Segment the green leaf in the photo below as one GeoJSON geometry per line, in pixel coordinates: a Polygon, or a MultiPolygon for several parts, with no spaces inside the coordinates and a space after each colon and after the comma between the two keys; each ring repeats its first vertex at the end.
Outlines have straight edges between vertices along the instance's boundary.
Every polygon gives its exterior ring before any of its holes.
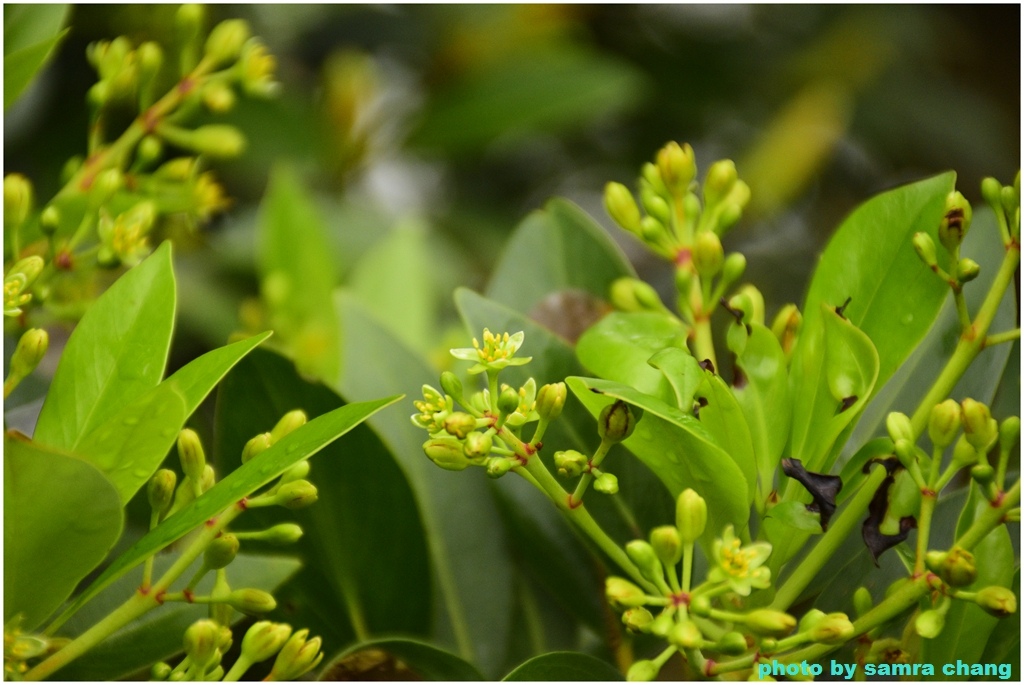
{"type": "Polygon", "coordinates": [[[151,256],[118,279],[88,310],[72,334],[63,352],[37,423],[34,440],[63,451],[75,452],[84,437],[102,425],[123,408],[157,386],[163,375],[169,349],[175,312],[175,288],[170,242],[164,242],[151,256]]]}
{"type": "Polygon", "coordinates": [[[309,422],[225,477],[207,492],[165,520],[155,529],[149,532],[118,557],[75,601],[60,617],[65,619],[115,580],[153,554],[163,549],[206,521],[273,480],[293,465],[311,456],[352,429],[378,410],[401,399],[396,396],[374,401],[346,405],[309,422]]]}
{"type": "Polygon", "coordinates": [[[331,248],[326,237],[323,221],[294,171],[287,166],[278,166],[273,171],[269,188],[261,206],[258,229],[259,241],[259,269],[261,277],[261,292],[268,309],[271,327],[280,335],[303,374],[335,383],[340,373],[340,329],[331,294],[337,282],[331,248]]]}
{"type": "MultiPolygon", "coordinates": [[[[954,188],[955,173],[949,172],[879,194],[856,208],[839,227],[826,248],[813,275],[804,306],[804,330],[813,329],[821,316],[822,306],[836,307],[851,299],[843,314],[874,343],[879,357],[877,387],[881,387],[907,358],[931,327],[948,292],[948,286],[935,276],[918,257],[912,245],[913,234],[926,231],[938,245],[937,230],[944,212],[945,198],[954,188]]],[[[799,359],[806,341],[802,335],[794,355],[799,359]]]]}
{"type": "Polygon", "coordinates": [[[406,669],[421,680],[438,681],[481,681],[486,679],[475,667],[456,656],[424,642],[413,640],[392,638],[362,641],[347,648],[331,660],[321,673],[319,680],[361,680],[367,678],[366,670],[372,669],[374,673],[387,676],[388,680],[409,680],[406,669]],[[365,659],[352,659],[360,653],[365,653],[365,659]],[[398,659],[404,668],[398,667],[398,659]]]}
{"type": "Polygon", "coordinates": [[[648,363],[655,354],[667,348],[685,349],[687,329],[679,320],[662,313],[652,312],[613,312],[603,318],[580,337],[576,349],[580,362],[591,372],[600,377],[628,385],[647,395],[651,395],[667,402],[672,402],[675,395],[672,386],[663,373],[648,363]]]}
{"type": "MultiPolygon", "coordinates": [[[[205,605],[180,602],[167,602],[118,630],[84,655],[60,670],[60,678],[74,681],[108,681],[143,677],[148,678],[148,669],[154,662],[166,660],[182,652],[182,635],[192,623],[209,615],[209,608],[205,605]]],[[[299,560],[288,557],[240,553],[227,569],[228,581],[236,588],[254,588],[271,592],[295,574],[301,566],[299,560]]],[[[136,591],[142,581],[142,569],[125,574],[89,602],[59,630],[59,635],[73,637],[81,634],[114,610],[136,591]]],[[[175,555],[158,555],[154,564],[154,577],[158,577],[169,568],[176,559],[175,555]]],[[[209,595],[216,575],[208,573],[196,588],[196,595],[209,595]]],[[[198,571],[202,560],[198,558],[183,575],[188,578],[198,571]]],[[[245,634],[236,627],[234,639],[238,645],[245,634]]],[[[235,611],[232,622],[236,625],[246,617],[235,611]]]]}
{"type": "Polygon", "coordinates": [[[545,681],[549,682],[566,681],[623,681],[624,679],[620,672],[608,663],[585,654],[573,652],[554,652],[535,657],[525,662],[516,668],[505,677],[503,681],[545,681]]]}
{"type": "Polygon", "coordinates": [[[80,581],[103,560],[120,535],[123,523],[122,505],[116,490],[98,470],[84,461],[49,450],[40,445],[6,437],[4,443],[4,621],[19,613],[25,614],[23,629],[33,630],[67,599],[80,581]]]}
{"type": "MultiPolygon", "coordinates": [[[[310,479],[320,491],[316,505],[293,512],[276,507],[253,510],[250,525],[268,526],[289,521],[298,522],[306,533],[294,547],[306,561],[306,568],[282,590],[279,604],[290,609],[281,619],[313,627],[324,636],[326,651],[332,652],[359,635],[384,633],[425,634],[429,627],[432,596],[426,538],[410,487],[383,443],[366,427],[357,427],[343,441],[324,447],[325,455],[313,462],[310,479]]],[[[302,380],[291,361],[269,351],[257,351],[242,361],[223,383],[218,394],[215,454],[223,467],[236,462],[247,440],[260,431],[269,431],[283,414],[299,407],[312,417],[326,414],[344,402],[336,393],[325,386],[302,380]]]]}
{"type": "Polygon", "coordinates": [[[5,112],[18,99],[67,33],[68,29],[60,30],[66,19],[69,6],[64,4],[25,4],[15,5],[4,5],[4,106],[5,112]]]}
{"type": "Polygon", "coordinates": [[[854,456],[845,463],[840,474],[843,486],[836,498],[837,504],[841,504],[846,498],[854,493],[859,485],[867,476],[864,470],[870,460],[891,456],[895,456],[894,445],[890,437],[881,437],[872,440],[863,445],[854,456]]]}
{"type": "Polygon", "coordinates": [[[611,283],[622,276],[635,276],[635,272],[616,244],[594,220],[575,204],[563,198],[553,198],[540,210],[535,211],[520,223],[508,241],[494,270],[485,293],[488,298],[524,313],[530,313],[546,297],[554,293],[568,291],[582,291],[606,301],[611,283]]]}
{"type": "Polygon", "coordinates": [[[648,360],[648,364],[662,372],[672,388],[674,393],[676,406],[685,411],[692,408],[695,394],[697,389],[704,377],[704,371],[697,360],[685,349],[677,347],[667,347],[654,355],[648,360]]]}
{"type": "Polygon", "coordinates": [[[732,524],[741,532],[747,529],[749,514],[749,501],[745,488],[736,488],[737,483],[746,483],[743,472],[730,456],[717,445],[707,428],[694,416],[653,397],[621,384],[604,380],[573,377],[565,379],[569,387],[593,416],[597,416],[603,407],[618,399],[645,410],[633,433],[623,444],[657,475],[674,498],[687,488],[692,488],[708,502],[708,524],[701,541],[707,548],[726,526],[732,524]]]}
{"type": "Polygon", "coordinates": [[[636,71],[622,61],[579,49],[559,48],[539,51],[531,48],[499,60],[481,63],[464,78],[442,92],[429,104],[421,124],[412,141],[414,145],[457,152],[466,152],[486,145],[499,137],[508,144],[535,132],[575,130],[585,121],[623,109],[629,104],[637,101],[642,83],[636,71]]]}
{"type": "Polygon", "coordinates": [[[188,417],[194,412],[213,389],[239,361],[273,334],[268,331],[227,345],[208,352],[182,367],[164,382],[174,384],[185,401],[185,413],[188,417]]]}
{"type": "MultiPolygon", "coordinates": [[[[807,506],[803,502],[794,501],[782,502],[768,510],[767,517],[773,521],[798,530],[817,534],[821,534],[820,516],[807,510],[807,506]]],[[[771,535],[771,539],[776,539],[780,535],[771,535]]]]}
{"type": "Polygon", "coordinates": [[[704,371],[702,382],[694,395],[701,406],[698,417],[700,424],[708,431],[716,445],[727,453],[743,474],[747,487],[748,504],[754,501],[757,488],[757,466],[753,449],[750,432],[742,411],[734,396],[721,378],[712,372],[704,371]]]}
{"type": "MultiPolygon", "coordinates": [[[[460,655],[478,665],[490,677],[498,676],[510,627],[513,598],[512,591],[511,560],[501,522],[487,479],[439,469],[422,454],[426,433],[408,419],[413,410],[407,401],[386,408],[368,420],[394,455],[414,493],[427,538],[436,590],[441,604],[439,633],[447,643],[456,645],[460,655]]],[[[348,329],[344,339],[345,358],[361,362],[345,365],[340,386],[344,395],[354,398],[368,397],[378,392],[402,392],[412,399],[420,396],[424,382],[436,385],[437,372],[395,338],[354,296],[341,292],[336,303],[348,329]]]]}

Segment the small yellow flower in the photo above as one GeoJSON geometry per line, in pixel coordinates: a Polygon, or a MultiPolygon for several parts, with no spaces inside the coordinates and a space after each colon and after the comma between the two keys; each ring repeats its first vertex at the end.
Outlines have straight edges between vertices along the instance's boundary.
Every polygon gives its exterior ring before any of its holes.
{"type": "Polygon", "coordinates": [[[432,435],[439,432],[444,431],[444,421],[453,410],[454,406],[452,398],[427,385],[423,385],[422,390],[424,399],[412,402],[419,412],[411,417],[413,424],[428,431],[432,435]]]}
{"type": "Polygon", "coordinates": [[[756,542],[741,548],[741,541],[735,536],[733,528],[730,524],[725,530],[721,539],[714,541],[713,556],[717,566],[711,569],[707,578],[713,582],[728,582],[732,590],[741,596],[748,596],[753,588],[763,589],[770,585],[770,570],[763,565],[770,555],[772,550],[771,544],[766,542],[756,542]]]}
{"type": "Polygon", "coordinates": [[[474,366],[469,369],[469,373],[476,374],[485,371],[497,371],[510,366],[518,366],[528,363],[533,358],[513,358],[516,352],[522,344],[525,334],[521,331],[511,335],[507,333],[496,335],[492,334],[488,329],[484,329],[483,336],[483,348],[475,337],[473,341],[473,348],[459,348],[450,350],[451,355],[458,359],[477,362],[474,366]]]}

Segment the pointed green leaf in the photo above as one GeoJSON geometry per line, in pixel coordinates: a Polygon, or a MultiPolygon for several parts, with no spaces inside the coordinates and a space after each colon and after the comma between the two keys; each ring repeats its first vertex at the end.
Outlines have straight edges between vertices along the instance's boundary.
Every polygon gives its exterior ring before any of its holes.
{"type": "Polygon", "coordinates": [[[694,396],[697,389],[704,377],[704,372],[699,363],[686,349],[678,347],[667,347],[653,355],[648,361],[649,365],[661,371],[673,389],[676,406],[685,411],[693,406],[694,396]]]}
{"type": "Polygon", "coordinates": [[[185,365],[169,377],[164,383],[174,383],[184,400],[186,416],[190,416],[216,386],[239,361],[273,334],[269,331],[221,347],[206,353],[185,365]]]}
{"type": "Polygon", "coordinates": [[[68,29],[60,30],[66,19],[69,5],[63,4],[9,4],[4,6],[4,110],[8,109],[28,87],[32,80],[54,52],[55,48],[68,33],[68,29]]]}
{"type": "Polygon", "coordinates": [[[750,432],[742,411],[734,396],[721,377],[709,371],[704,371],[702,381],[695,393],[696,401],[701,405],[697,416],[700,423],[708,432],[717,446],[724,450],[739,468],[747,485],[748,504],[754,501],[757,488],[757,467],[750,432]]]}
{"type": "MultiPolygon", "coordinates": [[[[350,646],[337,655],[322,670],[319,680],[361,680],[367,675],[358,669],[359,662],[351,658],[363,651],[371,651],[375,653],[383,652],[393,659],[398,660],[419,679],[434,681],[481,681],[486,679],[475,667],[456,656],[429,644],[415,640],[390,638],[363,641],[350,646]]],[[[372,660],[375,670],[381,664],[378,658],[372,660]]],[[[388,679],[399,680],[397,674],[388,679]]]]}
{"type": "Polygon", "coordinates": [[[571,652],[554,652],[535,657],[518,666],[502,680],[507,681],[545,681],[549,682],[568,681],[601,681],[608,682],[624,680],[622,674],[608,663],[586,654],[571,652]]]}

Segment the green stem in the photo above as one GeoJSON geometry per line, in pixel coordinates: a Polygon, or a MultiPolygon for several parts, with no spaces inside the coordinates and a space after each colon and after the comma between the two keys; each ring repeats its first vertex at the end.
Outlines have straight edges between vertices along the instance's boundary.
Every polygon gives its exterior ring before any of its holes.
{"type": "Polygon", "coordinates": [[[1003,523],[1004,516],[1019,504],[1020,498],[1020,481],[1018,480],[1003,496],[997,506],[991,506],[984,510],[967,531],[957,540],[956,545],[968,551],[976,545],[996,527],[1003,523]]]}
{"type": "Polygon", "coordinates": [[[758,656],[758,652],[752,652],[743,656],[727,661],[713,663],[708,670],[708,675],[715,676],[735,671],[746,669],[751,667],[758,656]]]}
{"type": "Polygon", "coordinates": [[[925,572],[925,556],[928,550],[931,520],[937,501],[937,496],[935,492],[930,490],[922,493],[918,525],[916,555],[914,571],[914,577],[919,576],[925,572]]]}
{"type": "Polygon", "coordinates": [[[232,682],[239,681],[248,669],[252,666],[252,662],[242,654],[237,659],[232,667],[223,678],[222,681],[227,682],[232,682]]]}
{"type": "Polygon", "coordinates": [[[693,345],[694,349],[694,356],[699,360],[709,359],[716,369],[718,368],[717,361],[715,355],[710,320],[703,312],[697,318],[695,316],[693,345]]]}
{"type": "Polygon", "coordinates": [[[990,335],[986,338],[983,344],[983,347],[989,347],[1003,343],[1019,340],[1021,336],[1021,328],[1017,328],[1012,330],[990,335]]]}
{"type": "Polygon", "coordinates": [[[778,591],[771,605],[772,609],[785,610],[794,603],[859,522],[860,517],[867,508],[888,472],[882,464],[876,464],[868,477],[837,519],[814,547],[800,563],[778,591]]]}
{"type": "Polygon", "coordinates": [[[682,578],[682,591],[689,594],[692,582],[692,571],[694,548],[694,543],[684,544],[683,551],[682,578]]]}
{"type": "Polygon", "coordinates": [[[590,469],[598,468],[603,461],[609,450],[612,443],[602,440],[593,457],[588,464],[588,471],[583,474],[575,490],[572,495],[572,500],[573,506],[582,501],[583,497],[594,477],[590,469]]]}

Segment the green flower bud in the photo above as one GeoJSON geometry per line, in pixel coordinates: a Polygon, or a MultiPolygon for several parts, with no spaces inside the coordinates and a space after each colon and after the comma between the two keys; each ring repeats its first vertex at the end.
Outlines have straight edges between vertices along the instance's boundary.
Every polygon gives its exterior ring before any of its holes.
{"type": "Polygon", "coordinates": [[[943,556],[938,572],[943,581],[952,587],[966,587],[974,583],[977,578],[977,570],[974,556],[971,552],[955,546],[951,551],[943,556]]]}
{"type": "Polygon", "coordinates": [[[646,632],[659,637],[665,638],[675,624],[674,616],[674,612],[665,612],[658,615],[647,627],[646,632]]]}
{"type": "Polygon", "coordinates": [[[57,207],[50,205],[43,210],[40,217],[40,227],[44,235],[50,236],[54,235],[60,226],[61,216],[60,210],[57,207]]]}
{"type": "Polygon", "coordinates": [[[219,636],[219,625],[208,619],[202,619],[189,626],[184,633],[183,644],[186,655],[191,659],[193,663],[202,668],[207,668],[217,661],[219,655],[217,647],[219,636]]]}
{"type": "Polygon", "coordinates": [[[292,630],[288,624],[265,621],[260,621],[251,626],[243,638],[241,645],[241,656],[250,663],[257,663],[267,660],[279,652],[287,642],[292,630]]]}
{"type": "Polygon", "coordinates": [[[153,511],[161,517],[167,512],[173,499],[177,478],[175,472],[168,469],[159,469],[149,481],[147,491],[149,503],[153,511]]]}
{"type": "Polygon", "coordinates": [[[626,186],[620,183],[610,182],[605,186],[604,197],[605,208],[609,215],[619,226],[632,233],[639,235],[641,231],[641,215],[635,199],[626,186]]]}
{"type": "Polygon", "coordinates": [[[933,639],[939,636],[944,628],[945,614],[937,610],[934,609],[920,612],[915,620],[915,630],[918,635],[927,639],[933,639]]]}
{"type": "Polygon", "coordinates": [[[980,267],[978,263],[971,259],[967,258],[963,258],[958,261],[956,277],[960,283],[966,283],[976,279],[980,272],[980,267]]]}
{"type": "Polygon", "coordinates": [[[949,399],[934,406],[930,413],[928,430],[930,439],[935,447],[943,449],[953,442],[960,428],[961,420],[961,407],[955,400],[949,399]]]}
{"type": "Polygon", "coordinates": [[[463,395],[463,385],[457,375],[450,371],[444,371],[440,377],[440,381],[443,391],[460,402],[463,395]]]}
{"type": "Polygon", "coordinates": [[[646,242],[651,245],[659,245],[668,234],[666,227],[659,220],[652,216],[648,215],[641,220],[641,226],[640,237],[646,242]]]}
{"type": "Polygon", "coordinates": [[[827,616],[824,612],[818,609],[810,609],[800,620],[798,626],[798,632],[806,632],[810,630],[827,616]]]}
{"type": "Polygon", "coordinates": [[[982,196],[988,204],[992,205],[994,209],[1001,205],[1002,184],[996,179],[992,177],[987,177],[982,180],[981,187],[982,196]]]}
{"type": "Polygon", "coordinates": [[[593,486],[596,491],[605,494],[611,495],[617,493],[619,489],[617,477],[610,473],[601,473],[595,480],[593,486]]]}
{"type": "Polygon", "coordinates": [[[706,617],[710,616],[711,606],[709,598],[703,595],[699,595],[691,599],[690,608],[693,614],[699,617],[706,617]]]}
{"type": "Polygon", "coordinates": [[[201,482],[206,464],[205,456],[201,442],[196,432],[190,429],[183,429],[179,434],[177,446],[182,469],[186,477],[196,482],[201,482]]]}
{"type": "Polygon", "coordinates": [[[247,462],[270,447],[272,443],[271,438],[271,433],[268,432],[257,435],[248,441],[242,451],[241,460],[243,464],[247,462]]]}
{"type": "Polygon", "coordinates": [[[567,397],[567,390],[564,382],[550,384],[546,384],[539,389],[536,401],[536,409],[541,418],[550,421],[556,419],[561,413],[567,397]]]}
{"type": "Polygon", "coordinates": [[[297,524],[291,523],[282,523],[265,530],[238,534],[239,539],[249,539],[262,541],[274,545],[286,545],[295,543],[303,536],[303,529],[297,524]]]}
{"type": "Polygon", "coordinates": [[[937,575],[939,574],[948,553],[942,551],[934,550],[929,550],[925,556],[925,565],[928,570],[937,575]]]}
{"type": "Polygon", "coordinates": [[[651,613],[645,607],[634,607],[625,611],[622,616],[622,621],[628,629],[634,632],[642,631],[652,623],[654,619],[651,613]]]}
{"type": "Polygon", "coordinates": [[[464,453],[462,443],[454,438],[437,438],[426,441],[423,445],[423,449],[428,458],[438,466],[447,470],[460,471],[471,465],[464,453]]]}
{"type": "Polygon", "coordinates": [[[917,465],[917,453],[912,441],[905,439],[900,439],[895,442],[895,448],[896,454],[902,466],[910,471],[917,465]]]}
{"type": "Polygon", "coordinates": [[[854,592],[853,599],[853,604],[858,617],[861,617],[873,608],[873,600],[870,592],[866,587],[861,586],[854,592]]]}
{"type": "Polygon", "coordinates": [[[205,106],[213,113],[226,113],[232,109],[236,101],[236,97],[233,90],[225,84],[218,82],[211,82],[204,87],[202,91],[202,99],[205,106]]]}
{"type": "Polygon", "coordinates": [[[947,195],[945,213],[938,230],[939,240],[950,253],[954,252],[967,234],[972,220],[972,211],[970,203],[956,190],[947,195]]]}
{"type": "Polygon", "coordinates": [[[240,547],[239,539],[234,535],[230,533],[223,533],[218,537],[211,541],[204,553],[204,563],[207,568],[213,570],[225,568],[232,562],[237,554],[240,547]]]}
{"type": "Polygon", "coordinates": [[[307,478],[311,469],[309,460],[302,460],[289,468],[279,479],[279,484],[282,484],[307,478]]]}
{"type": "Polygon", "coordinates": [[[21,226],[26,220],[32,208],[33,202],[33,189],[31,183],[24,175],[13,173],[5,176],[3,184],[4,208],[4,224],[5,230],[12,230],[21,226]]]}
{"type": "Polygon", "coordinates": [[[273,596],[267,592],[257,589],[249,588],[232,591],[223,601],[233,608],[247,614],[258,614],[267,613],[276,609],[276,601],[273,596]]]}
{"type": "Polygon", "coordinates": [[[1013,449],[1019,439],[1021,423],[1019,417],[1011,416],[1004,420],[1000,426],[999,433],[1000,450],[1004,452],[1008,452],[1013,449]]]}
{"type": "Polygon", "coordinates": [[[1019,187],[1013,186],[1003,186],[1001,193],[1001,204],[1006,213],[1012,217],[1015,212],[1019,209],[1020,203],[1020,198],[1019,187]]]}
{"type": "Polygon", "coordinates": [[[105,170],[96,175],[96,179],[92,185],[91,192],[98,204],[105,204],[116,193],[124,186],[124,177],[122,173],[119,169],[114,168],[105,170]]]}
{"type": "MultiPolygon", "coordinates": [[[[498,401],[498,409],[501,414],[506,415],[514,413],[519,408],[520,398],[518,392],[513,388],[509,386],[505,386],[499,394],[498,401]]],[[[446,428],[448,423],[446,420],[446,428]]],[[[453,431],[449,430],[450,434],[453,431]]]]}
{"type": "Polygon", "coordinates": [[[975,596],[975,600],[980,607],[988,613],[994,616],[1001,618],[1007,616],[1016,612],[1017,606],[1017,600],[1015,595],[1012,590],[998,586],[990,586],[978,591],[975,596]]]}
{"type": "Polygon", "coordinates": [[[598,419],[598,434],[603,441],[614,443],[620,442],[628,438],[635,428],[637,422],[630,407],[622,399],[615,402],[603,408],[598,419]]]}
{"type": "MultiPolygon", "coordinates": [[[[462,412],[454,412],[444,419],[443,425],[446,432],[462,441],[476,428],[476,420],[472,415],[462,412]]],[[[516,397],[518,402],[518,394],[516,397]]]]}
{"type": "Polygon", "coordinates": [[[313,484],[306,480],[297,480],[281,485],[277,491],[276,504],[284,507],[288,509],[300,509],[311,505],[316,502],[318,498],[317,489],[313,484]]]}
{"type": "Polygon", "coordinates": [[[961,435],[954,448],[952,460],[955,465],[959,468],[970,466],[978,461],[979,457],[977,450],[971,445],[966,434],[961,435]]]}
{"type": "Polygon", "coordinates": [[[641,190],[640,194],[641,198],[641,202],[648,215],[656,219],[663,225],[669,225],[671,222],[671,210],[668,202],[653,191],[649,186],[645,186],[641,190]]]}
{"type": "Polygon", "coordinates": [[[909,417],[902,413],[898,412],[890,412],[887,416],[886,423],[887,429],[890,436],[894,443],[901,440],[905,440],[913,444],[914,440],[914,432],[909,417]]]}
{"type": "Polygon", "coordinates": [[[148,41],[140,44],[136,52],[138,61],[142,76],[139,80],[149,80],[159,71],[163,64],[164,57],[162,49],[158,43],[152,41],[148,41]]]}
{"type": "Polygon", "coordinates": [[[937,269],[937,261],[935,244],[930,235],[924,232],[918,232],[913,235],[912,242],[913,246],[919,257],[930,269],[937,269]]]}
{"type": "Polygon", "coordinates": [[[489,454],[493,444],[492,436],[490,434],[476,431],[467,434],[463,448],[464,453],[469,459],[485,457],[489,454]]]}
{"type": "Polygon", "coordinates": [[[747,651],[748,647],[747,641],[743,634],[737,631],[730,631],[723,635],[721,639],[715,644],[714,650],[722,654],[733,656],[738,656],[747,651]]]}
{"type": "Polygon", "coordinates": [[[184,29],[197,30],[200,28],[205,19],[206,11],[204,6],[197,4],[183,4],[179,9],[176,15],[176,21],[179,27],[184,29]]]}
{"type": "Polygon", "coordinates": [[[559,474],[564,477],[575,477],[581,474],[588,463],[589,459],[581,453],[575,450],[565,450],[556,452],[553,457],[554,464],[559,474]]]}
{"type": "Polygon", "coordinates": [[[697,172],[694,152],[691,146],[685,142],[681,147],[677,142],[673,141],[668,143],[657,152],[656,160],[659,173],[666,187],[673,196],[682,197],[688,190],[697,172]]]}
{"type": "Polygon", "coordinates": [[[745,270],[747,262],[745,256],[740,253],[731,253],[725,259],[722,269],[722,279],[725,284],[732,284],[739,280],[742,276],[745,270]]]}
{"type": "Polygon", "coordinates": [[[246,21],[237,19],[231,19],[220,22],[211,32],[206,43],[206,54],[215,64],[219,65],[236,59],[241,52],[243,46],[252,33],[246,21]]]}
{"type": "Polygon", "coordinates": [[[696,237],[693,252],[693,263],[699,275],[704,278],[711,278],[718,274],[722,267],[724,260],[724,252],[718,235],[710,231],[702,231],[696,237]]]}
{"type": "Polygon", "coordinates": [[[963,428],[967,441],[978,450],[984,452],[994,443],[998,436],[998,425],[991,417],[989,408],[985,405],[972,399],[968,398],[961,402],[963,413],[963,428]]]}
{"type": "Polygon", "coordinates": [[[983,488],[988,486],[994,479],[995,472],[992,466],[988,464],[979,464],[972,467],[970,474],[972,478],[983,488]]]}
{"type": "Polygon", "coordinates": [[[652,660],[638,660],[633,663],[628,670],[626,676],[626,680],[630,682],[646,682],[655,680],[660,669],[652,660]]]}
{"type": "Polygon", "coordinates": [[[684,620],[676,624],[670,631],[667,637],[669,643],[681,649],[699,649],[703,644],[703,636],[699,628],[692,621],[684,620]]]}
{"type": "Polygon", "coordinates": [[[855,628],[845,613],[830,613],[812,627],[809,635],[812,641],[825,644],[842,644],[853,638],[855,634],[855,628]]]}
{"type": "Polygon", "coordinates": [[[629,277],[621,277],[612,283],[610,290],[610,298],[613,305],[619,310],[628,312],[645,311],[661,311],[666,309],[655,289],[643,281],[629,277]]]}
{"type": "Polygon", "coordinates": [[[288,412],[279,420],[270,433],[270,440],[271,444],[275,444],[294,431],[304,425],[307,421],[307,415],[301,410],[293,410],[288,412]]]}
{"type": "Polygon", "coordinates": [[[173,669],[170,665],[164,662],[156,662],[151,668],[151,680],[156,681],[164,681],[168,679],[173,669]]]}
{"type": "Polygon", "coordinates": [[[683,544],[692,544],[698,540],[704,532],[707,521],[707,503],[694,489],[686,489],[679,495],[676,505],[676,524],[683,544]]]}
{"type": "Polygon", "coordinates": [[[511,470],[515,464],[511,459],[500,457],[496,457],[488,460],[487,465],[487,475],[492,478],[499,478],[503,476],[511,470]]]}
{"type": "Polygon", "coordinates": [[[761,635],[783,637],[792,631],[797,625],[796,619],[785,612],[767,609],[757,609],[743,616],[742,621],[751,631],[761,635]]]}
{"type": "Polygon", "coordinates": [[[642,182],[645,181],[658,195],[668,198],[670,194],[666,185],[662,178],[659,170],[655,164],[648,162],[641,167],[641,174],[642,182]]]}
{"type": "Polygon", "coordinates": [[[308,630],[304,629],[293,634],[279,653],[270,675],[267,679],[281,681],[296,680],[319,664],[323,657],[320,636],[307,641],[308,630]]]}
{"type": "Polygon", "coordinates": [[[189,131],[166,125],[160,126],[157,131],[164,139],[175,145],[218,159],[229,159],[239,156],[245,149],[247,142],[243,134],[235,126],[220,124],[208,124],[189,131]]]}
{"type": "Polygon", "coordinates": [[[648,580],[655,583],[660,580],[664,580],[664,572],[659,559],[652,545],[642,540],[634,540],[626,544],[625,549],[627,555],[637,567],[643,577],[648,580]]]}
{"type": "Polygon", "coordinates": [[[652,530],[650,534],[650,542],[659,560],[665,565],[671,568],[679,561],[682,555],[682,542],[678,530],[675,526],[660,526],[652,530]]]}
{"type": "Polygon", "coordinates": [[[26,331],[19,340],[10,362],[8,378],[5,382],[5,397],[9,386],[13,390],[13,388],[32,373],[45,356],[48,349],[48,333],[42,329],[34,328],[26,331]]]}
{"type": "Polygon", "coordinates": [[[646,597],[644,592],[641,588],[624,578],[613,576],[606,577],[605,588],[606,598],[613,605],[625,608],[643,606],[646,602],[646,597]]]}
{"type": "Polygon", "coordinates": [[[721,160],[712,164],[705,178],[703,189],[706,209],[709,209],[726,197],[733,188],[737,181],[737,172],[733,160],[721,160]]]}

